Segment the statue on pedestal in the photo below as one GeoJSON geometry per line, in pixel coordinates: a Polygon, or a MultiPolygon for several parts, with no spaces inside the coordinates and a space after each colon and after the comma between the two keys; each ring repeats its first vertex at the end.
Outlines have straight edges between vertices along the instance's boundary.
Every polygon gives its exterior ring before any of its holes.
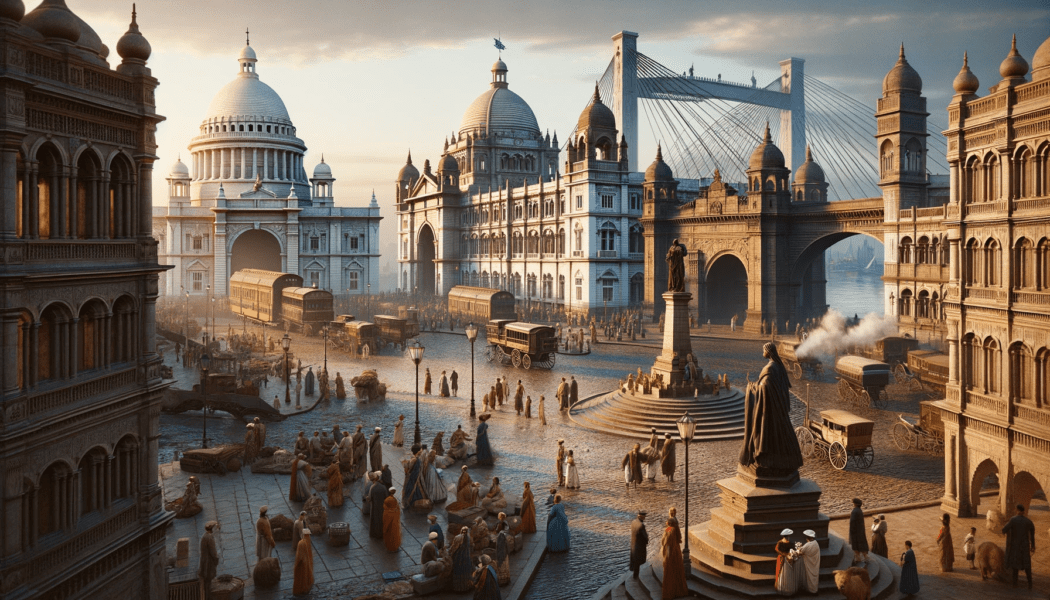
{"type": "Polygon", "coordinates": [[[790,419],[790,384],[788,374],[773,343],[765,343],[762,355],[770,360],[762,370],[757,381],[748,384],[745,401],[745,428],[744,439],[739,458],[740,465],[761,475],[786,476],[797,471],[803,462],[800,449],[790,419]]]}
{"type": "Polygon", "coordinates": [[[668,292],[685,292],[685,272],[684,259],[687,253],[686,247],[675,238],[672,242],[666,256],[666,260],[668,268],[668,292]]]}

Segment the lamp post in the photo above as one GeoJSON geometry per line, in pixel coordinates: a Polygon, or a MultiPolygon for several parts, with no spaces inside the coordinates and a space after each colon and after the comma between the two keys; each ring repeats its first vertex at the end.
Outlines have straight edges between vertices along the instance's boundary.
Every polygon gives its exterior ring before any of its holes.
{"type": "Polygon", "coordinates": [[[207,448],[207,418],[208,414],[207,395],[207,388],[208,372],[210,365],[210,356],[206,353],[201,356],[200,360],[202,376],[201,383],[203,398],[203,409],[204,415],[202,441],[202,448],[207,448]]]}
{"type": "Polygon", "coordinates": [[[323,334],[324,346],[324,371],[327,375],[327,345],[329,337],[329,326],[326,324],[322,329],[323,334]]]}
{"type": "Polygon", "coordinates": [[[695,431],[696,424],[687,411],[676,423],[680,437],[683,441],[685,446],[685,543],[683,553],[683,560],[687,574],[691,568],[689,546],[689,443],[693,438],[695,431]]]}
{"type": "Polygon", "coordinates": [[[414,446],[417,450],[421,444],[421,438],[419,420],[419,375],[418,371],[425,349],[417,340],[408,348],[411,359],[414,363],[416,368],[415,418],[414,442],[414,446]]]}
{"type": "Polygon", "coordinates": [[[284,368],[286,387],[285,401],[286,405],[290,404],[290,380],[289,357],[288,355],[290,347],[291,340],[286,332],[284,336],[281,340],[281,346],[284,352],[284,368]]]}
{"type": "Polygon", "coordinates": [[[474,386],[475,382],[474,361],[474,345],[477,337],[478,331],[474,324],[470,323],[465,329],[466,335],[471,345],[471,395],[470,416],[472,419],[476,417],[475,401],[474,386]]]}

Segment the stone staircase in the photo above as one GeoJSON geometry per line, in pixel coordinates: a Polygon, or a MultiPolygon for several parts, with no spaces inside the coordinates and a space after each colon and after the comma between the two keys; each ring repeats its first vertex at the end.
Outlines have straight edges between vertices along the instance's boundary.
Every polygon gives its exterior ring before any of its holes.
{"type": "Polygon", "coordinates": [[[597,395],[578,402],[569,411],[570,418],[580,425],[590,429],[648,442],[651,435],[651,428],[655,427],[661,439],[664,433],[671,433],[677,440],[678,434],[676,422],[687,410],[697,423],[694,441],[709,441],[738,439],[744,436],[744,395],[742,391],[731,389],[716,395],[680,398],[659,398],[654,395],[632,395],[621,390],[597,395]]]}

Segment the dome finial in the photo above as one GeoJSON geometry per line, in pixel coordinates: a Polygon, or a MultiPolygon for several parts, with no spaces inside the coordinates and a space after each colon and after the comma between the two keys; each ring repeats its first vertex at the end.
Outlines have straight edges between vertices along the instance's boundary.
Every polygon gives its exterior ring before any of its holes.
{"type": "Polygon", "coordinates": [[[410,165],[412,164],[411,153],[410,149],[409,148],[408,152],[406,164],[410,165]]]}
{"type": "Polygon", "coordinates": [[[764,136],[764,143],[769,143],[773,140],[771,140],[771,136],[769,124],[769,121],[767,120],[765,125],[764,136]]]}
{"type": "Polygon", "coordinates": [[[595,81],[595,86],[593,98],[593,101],[596,102],[600,103],[601,101],[600,93],[598,83],[598,81],[595,81]]]}
{"type": "Polygon", "coordinates": [[[322,164],[326,162],[325,161],[323,153],[322,152],[321,161],[322,164]]]}
{"type": "Polygon", "coordinates": [[[133,3],[132,17],[127,32],[118,40],[117,47],[117,53],[126,61],[130,61],[143,64],[149,59],[152,51],[151,47],[145,37],[141,35],[137,22],[137,6],[133,3]]]}
{"type": "Polygon", "coordinates": [[[1014,34],[1012,40],[1011,49],[1007,56],[1000,65],[1000,74],[1005,79],[1023,79],[1029,70],[1029,65],[1025,59],[1021,57],[1017,49],[1016,42],[1016,34],[1014,34]]]}
{"type": "Polygon", "coordinates": [[[246,27],[246,45],[249,45],[250,47],[250,31],[248,27],[246,27]]]}
{"type": "Polygon", "coordinates": [[[904,43],[902,42],[901,41],[899,56],[899,61],[903,61],[906,60],[904,47],[904,43]]]}
{"type": "Polygon", "coordinates": [[[810,146],[807,142],[806,151],[806,155],[805,162],[812,162],[812,159],[810,146]]]}
{"type": "Polygon", "coordinates": [[[656,155],[656,160],[657,162],[661,162],[663,161],[661,144],[659,141],[658,144],[656,155]]]}

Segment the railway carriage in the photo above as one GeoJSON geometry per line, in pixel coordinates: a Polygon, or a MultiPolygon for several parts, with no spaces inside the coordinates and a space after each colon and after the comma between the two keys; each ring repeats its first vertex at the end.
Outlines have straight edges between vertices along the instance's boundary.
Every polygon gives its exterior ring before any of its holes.
{"type": "Polygon", "coordinates": [[[413,322],[406,318],[402,318],[389,315],[374,315],[376,330],[376,346],[373,351],[378,352],[383,346],[388,344],[398,346],[403,350],[406,348],[408,340],[419,335],[419,327],[418,322],[413,322]]]}
{"type": "Polygon", "coordinates": [[[294,274],[254,269],[242,269],[231,275],[229,301],[231,310],[236,314],[263,323],[275,323],[281,321],[282,291],[287,288],[302,288],[303,278],[294,274]]]}
{"type": "Polygon", "coordinates": [[[505,319],[516,320],[515,303],[514,295],[509,292],[496,289],[470,286],[455,286],[448,292],[448,308],[451,315],[458,318],[462,322],[484,323],[496,319],[505,319]]]}
{"type": "Polygon", "coordinates": [[[300,330],[305,334],[312,335],[318,332],[334,319],[334,298],[331,292],[315,288],[296,287],[282,289],[281,316],[283,321],[287,324],[300,330]]]}

